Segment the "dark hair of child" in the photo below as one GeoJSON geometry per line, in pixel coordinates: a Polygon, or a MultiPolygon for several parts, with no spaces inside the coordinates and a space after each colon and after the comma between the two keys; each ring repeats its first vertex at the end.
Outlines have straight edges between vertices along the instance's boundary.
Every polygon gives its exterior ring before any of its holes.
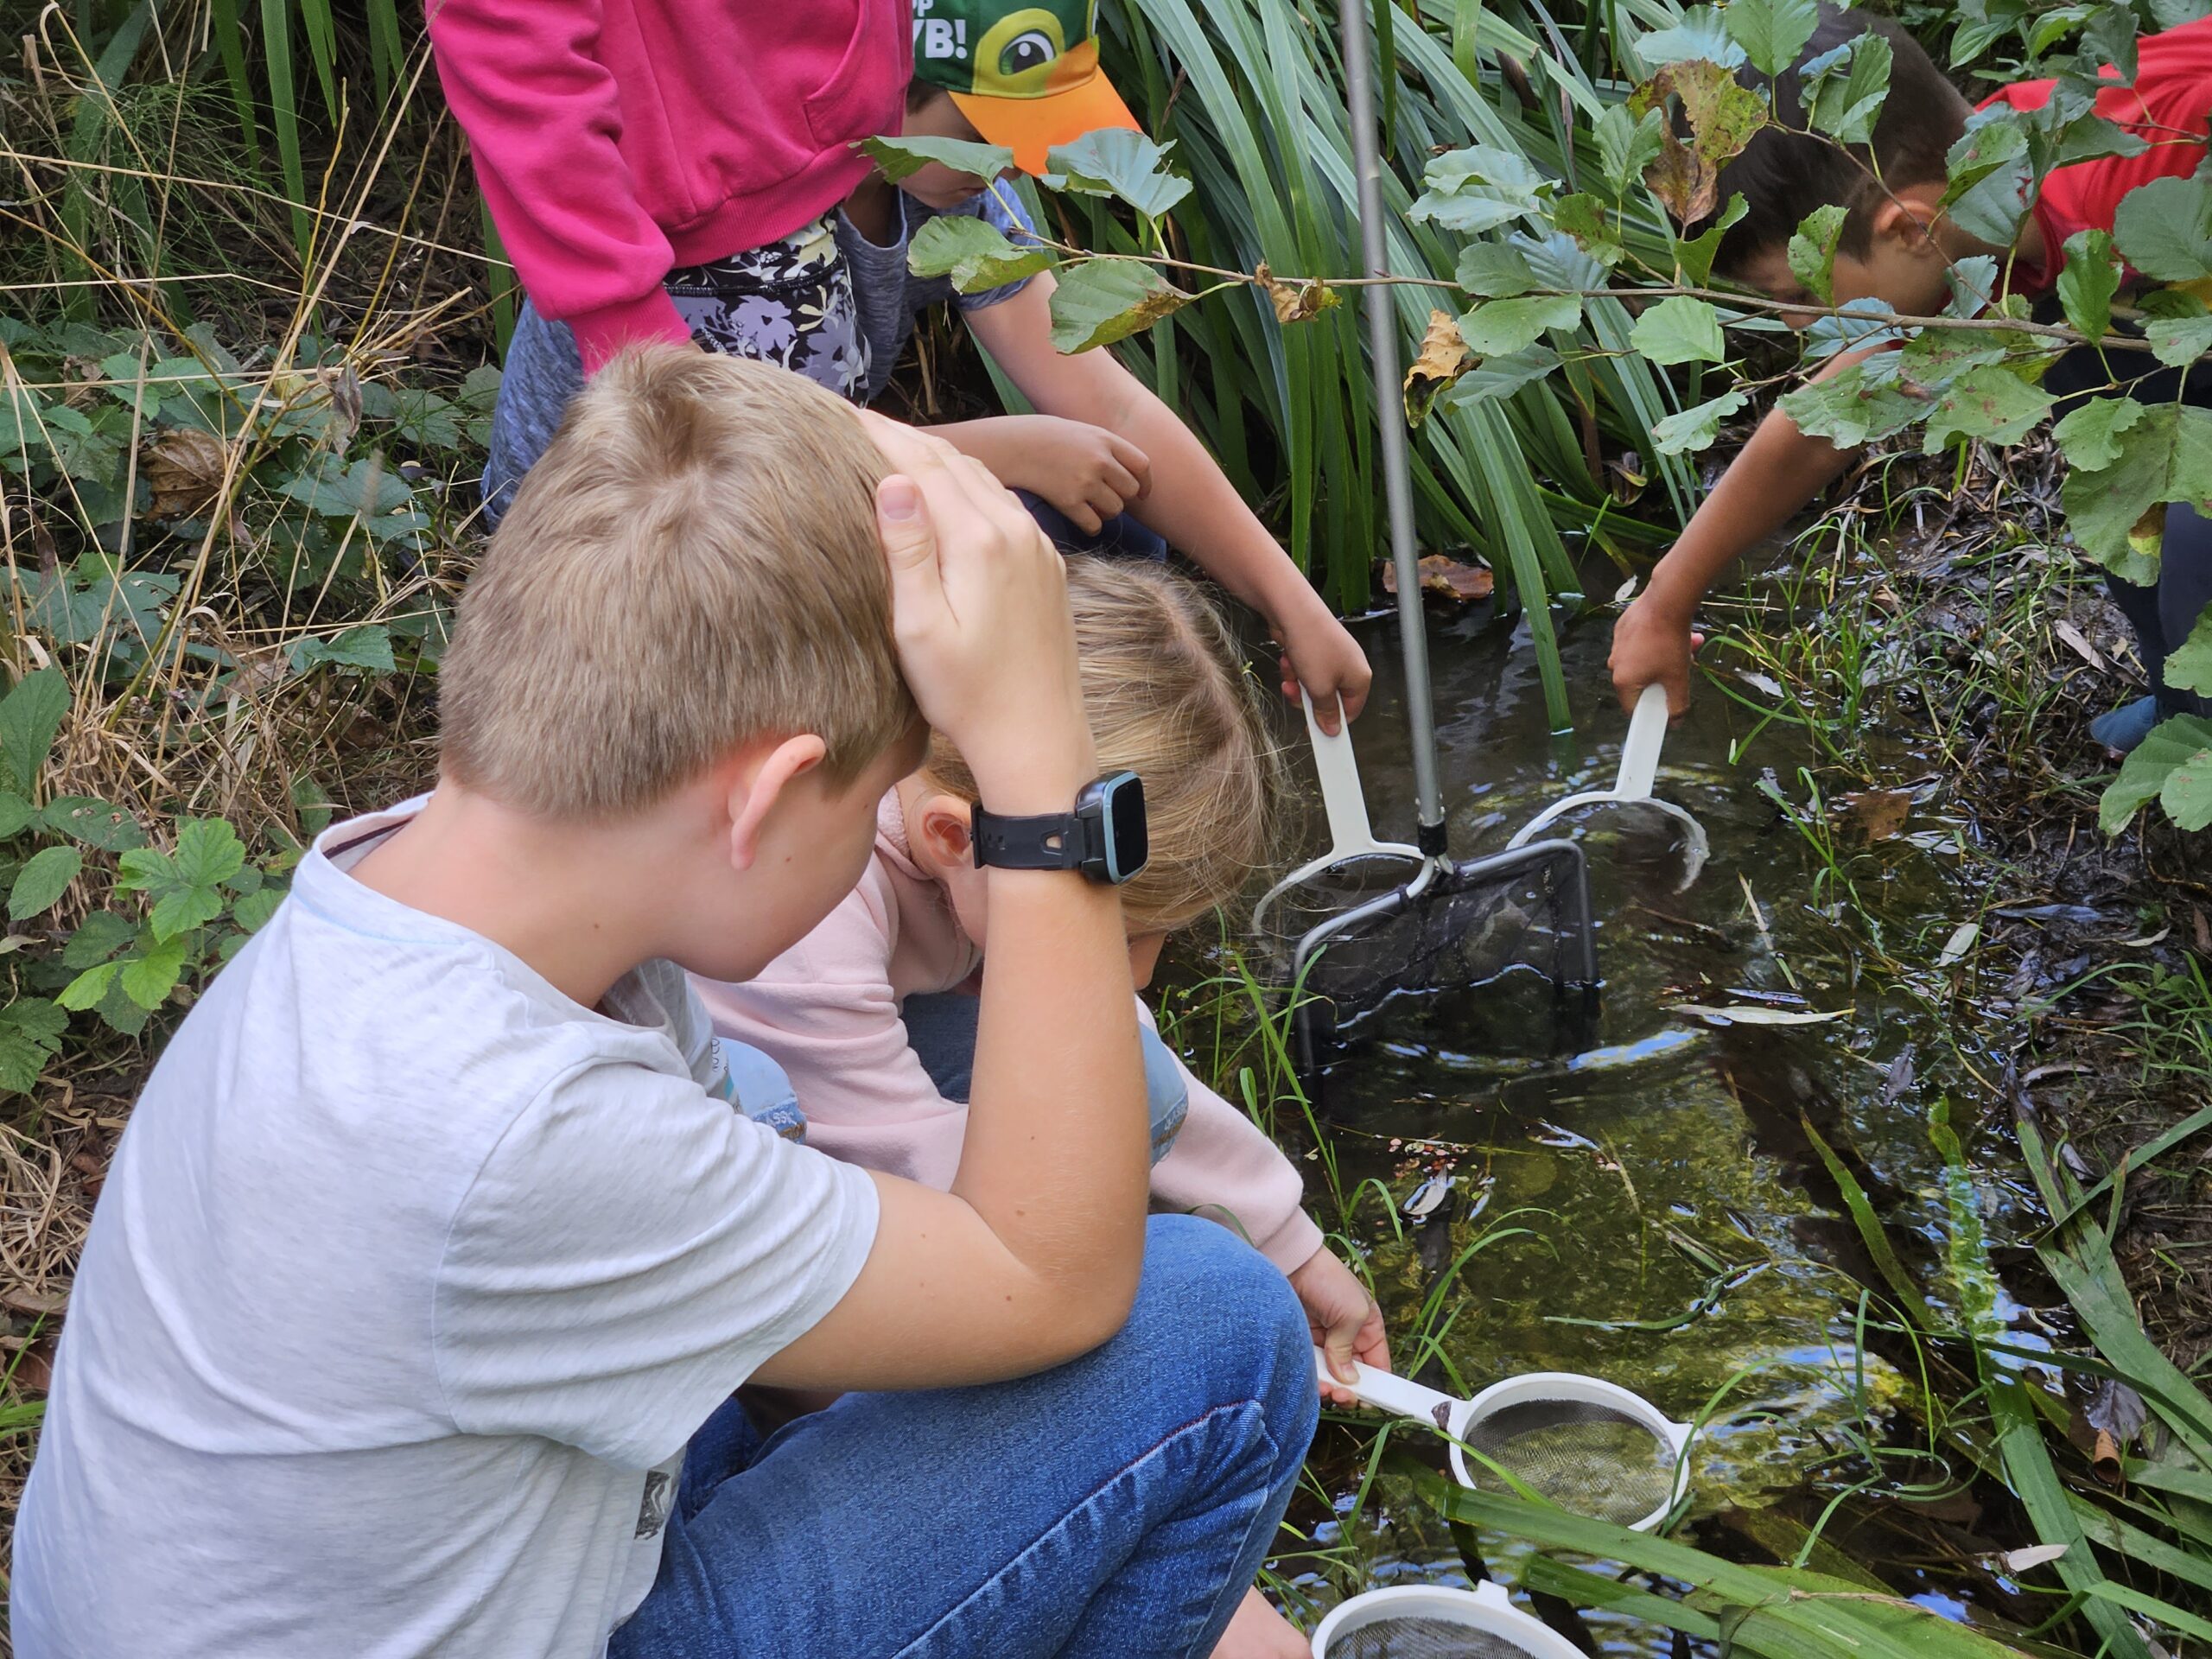
{"type": "MultiPolygon", "coordinates": [[[[1794,67],[1779,76],[1774,88],[1775,118],[1791,130],[1767,127],[1719,171],[1718,199],[1723,208],[1736,193],[1743,195],[1747,211],[1722,238],[1714,265],[1723,274],[1738,277],[1766,251],[1785,246],[1804,217],[1823,205],[1841,205],[1851,210],[1840,238],[1842,252],[1863,257],[1871,244],[1871,211],[1890,191],[1947,178],[1946,152],[1962,134],[1971,106],[1909,33],[1892,19],[1837,7],[1823,1],[1815,33],[1794,67]],[[1845,147],[1827,137],[1803,130],[1800,68],[1866,33],[1877,33],[1890,43],[1893,60],[1887,93],[1868,145],[1845,147]]],[[[1736,73],[1745,84],[1763,89],[1766,78],[1745,66],[1736,73]]]]}

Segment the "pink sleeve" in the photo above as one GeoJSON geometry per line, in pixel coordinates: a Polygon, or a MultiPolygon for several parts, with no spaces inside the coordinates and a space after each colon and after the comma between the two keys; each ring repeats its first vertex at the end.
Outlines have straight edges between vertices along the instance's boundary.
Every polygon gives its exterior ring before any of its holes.
{"type": "Polygon", "coordinates": [[[759,1048],[785,1067],[806,1122],[805,1143],[844,1160],[946,1190],[957,1172],[966,1127],[967,1109],[939,1094],[909,1042],[888,974],[895,903],[880,864],[873,864],[857,888],[808,937],[752,981],[736,984],[694,981],[718,1035],[759,1048]]]}
{"type": "MultiPolygon", "coordinates": [[[[1230,1223],[1287,1275],[1323,1247],[1323,1231],[1302,1210],[1303,1179],[1296,1166],[1247,1116],[1182,1067],[1189,1097],[1184,1126],[1169,1153],[1152,1171],[1152,1196],[1166,1208],[1199,1212],[1230,1223]]],[[[1151,1013],[1139,998],[1140,1016],[1151,1024],[1151,1013]]]]}
{"type": "Polygon", "coordinates": [[[690,334],[660,284],[674,260],[668,239],[639,201],[629,168],[617,149],[621,121],[614,79],[594,55],[601,25],[601,0],[429,0],[429,30],[447,101],[468,137],[483,195],[525,290],[543,314],[570,323],[588,373],[625,344],[652,340],[688,340],[690,334]]]}

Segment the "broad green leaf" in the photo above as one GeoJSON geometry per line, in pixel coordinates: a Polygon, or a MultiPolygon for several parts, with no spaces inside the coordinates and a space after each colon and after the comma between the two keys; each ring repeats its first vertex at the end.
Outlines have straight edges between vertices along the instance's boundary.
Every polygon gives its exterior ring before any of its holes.
{"type": "Polygon", "coordinates": [[[1799,79],[1807,126],[1847,144],[1867,144],[1887,94],[1894,54],[1888,40],[1871,29],[1805,65],[1799,79]]]}
{"type": "Polygon", "coordinates": [[[1552,222],[1556,231],[1567,234],[1586,254],[1607,268],[1618,264],[1626,255],[1618,236],[1619,227],[1606,201],[1594,195],[1577,193],[1557,197],[1553,206],[1552,222]]]}
{"type": "Polygon", "coordinates": [[[1735,193],[1711,225],[1694,238],[1678,238],[1674,245],[1679,277],[1687,285],[1701,287],[1709,281],[1712,267],[1725,233],[1744,217],[1748,209],[1744,195],[1735,193]]]}
{"type": "Polygon", "coordinates": [[[1552,184],[1521,155],[1496,147],[1478,144],[1461,148],[1433,158],[1423,171],[1424,192],[1408,210],[1408,216],[1467,234],[1476,234],[1540,212],[1541,196],[1552,184]]]}
{"type": "Polygon", "coordinates": [[[1815,383],[1784,396],[1778,405],[1806,432],[1847,448],[1903,430],[1926,413],[1929,404],[1901,391],[1891,375],[1869,375],[1868,365],[1861,363],[1827,380],[1815,383]]]}
{"type": "Polygon", "coordinates": [[[1423,182],[1428,190],[1446,194],[1459,191],[1471,184],[1517,192],[1530,196],[1550,187],[1552,181],[1520,153],[1495,146],[1477,144],[1458,148],[1430,159],[1424,168],[1423,182]]]}
{"type": "Polygon", "coordinates": [[[245,862],[245,846],[228,821],[218,818],[197,818],[186,821],[180,829],[173,862],[181,883],[195,887],[213,887],[238,874],[245,862]]]}
{"type": "Polygon", "coordinates": [[[326,455],[315,466],[292,476],[281,486],[281,493],[320,515],[341,518],[359,517],[366,525],[388,515],[400,513],[413,499],[408,484],[377,454],[348,464],[335,455],[326,455]]]}
{"type": "Polygon", "coordinates": [[[79,974],[60,993],[57,1000],[62,1008],[75,1011],[88,1010],[99,1005],[106,996],[119,970],[120,963],[105,963],[92,967],[79,974]]]}
{"type": "Polygon", "coordinates": [[[1726,359],[1726,344],[1717,310],[1708,302],[1688,296],[1675,295],[1646,308],[1637,319],[1630,333],[1630,344],[1649,360],[1669,365],[1696,361],[1719,363],[1726,359]]]}
{"type": "Polygon", "coordinates": [[[2159,792],[2159,803],[2173,823],[2186,831],[2196,832],[2212,825],[2212,748],[2201,749],[2169,773],[2159,792]]]}
{"type": "Polygon", "coordinates": [[[18,872],[9,896],[9,916],[15,921],[41,915],[57,902],[82,869],[82,855],[74,846],[50,846],[35,854],[18,872]]]}
{"type": "Polygon", "coordinates": [[[174,990],[182,973],[187,956],[187,937],[181,936],[156,944],[142,955],[127,958],[121,963],[118,982],[122,992],[136,1005],[149,1011],[157,1009],[174,990]]]}
{"type": "Polygon", "coordinates": [[[149,847],[126,850],[118,858],[118,873],[115,886],[121,891],[163,891],[180,881],[175,863],[168,854],[149,847]]]}
{"type": "Polygon", "coordinates": [[[1847,351],[1864,350],[1901,340],[1904,332],[1885,320],[1890,308],[1882,301],[1870,296],[1852,300],[1827,314],[1816,316],[1802,330],[1804,357],[1816,361],[1847,351]]]}
{"type": "Polygon", "coordinates": [[[1662,418],[1651,429],[1656,451],[1662,455],[1700,451],[1710,446],[1717,438],[1720,423],[1745,407],[1748,401],[1744,393],[1732,390],[1715,398],[1662,418]]]}
{"type": "Polygon", "coordinates": [[[1841,204],[1826,204],[1808,213],[1789,240],[1786,257],[1789,270],[1823,306],[1833,304],[1833,276],[1834,261],[1849,210],[1841,204]]]}
{"type": "Polygon", "coordinates": [[[2158,178],[2126,194],[2115,213],[2114,241],[2129,263],[2143,275],[2164,282],[2191,282],[2212,276],[2212,176],[2158,178]]]}
{"type": "Polygon", "coordinates": [[[1547,345],[1538,344],[1510,355],[1487,358],[1457,380],[1444,401],[1450,407],[1507,396],[1541,378],[1559,367],[1561,359],[1547,345]]]}
{"type": "Polygon", "coordinates": [[[2122,453],[2118,436],[2136,424],[2148,412],[2145,405],[2130,397],[2094,398],[2069,413],[2053,428],[2053,435],[2071,468],[2082,471],[2098,471],[2112,465],[2122,453]]]}
{"type": "Polygon", "coordinates": [[[0,839],[10,838],[20,833],[39,817],[39,810],[28,801],[10,791],[0,791],[0,839]]]}
{"type": "Polygon", "coordinates": [[[1820,17],[1816,0],[1732,0],[1722,16],[1726,32],[1743,48],[1752,66],[1771,79],[1793,67],[1815,31],[1820,17]]]}
{"type": "Polygon", "coordinates": [[[2185,642],[2169,654],[2164,665],[2164,679],[2169,687],[2201,693],[2212,693],[2212,609],[2209,609],[2196,619],[2185,642]]]}
{"type": "Polygon", "coordinates": [[[1114,342],[1141,331],[1191,302],[1191,295],[1166,283],[1153,266],[1135,260],[1093,259],[1063,267],[1050,302],[1052,344],[1060,353],[1071,354],[1114,342]]]}
{"type": "Polygon", "coordinates": [[[1975,238],[1998,246],[2009,246],[2027,209],[2027,193],[2034,181],[2028,133],[2022,118],[2006,106],[1998,105],[1969,117],[1965,132],[1951,147],[1947,157],[1948,184],[1942,203],[1955,222],[1975,238]]]}
{"type": "Polygon", "coordinates": [[[1673,26],[1645,34],[1635,42],[1636,55],[1647,65],[1656,68],[1686,60],[1703,60],[1731,69],[1745,61],[1745,52],[1732,35],[1721,12],[1713,6],[1700,5],[1687,9],[1673,26]]]}
{"type": "Polygon", "coordinates": [[[2101,340],[2109,327],[2111,302],[2120,283],[2121,270],[2113,254],[2113,238],[2102,230],[2091,229],[2075,233],[2064,243],[2064,262],[2056,281],[2057,292],[2069,322],[2092,340],[2101,340]]]}
{"type": "Polygon", "coordinates": [[[2055,399],[2000,365],[1990,365],[1968,371],[1943,392],[1929,415],[1923,444],[1924,454],[1936,454],[1953,440],[1980,440],[2000,445],[2015,443],[2047,417],[2055,399]]]}
{"type": "Polygon", "coordinates": [[[1507,244],[1476,240],[1462,250],[1455,276],[1462,289],[1484,298],[1511,297],[1521,295],[1539,284],[1522,251],[1507,244]]]}
{"type": "Polygon", "coordinates": [[[857,146],[874,161],[886,179],[893,184],[909,177],[930,162],[938,162],[959,173],[987,181],[997,178],[1015,164],[1011,148],[970,141],[926,137],[897,137],[884,136],[861,140],[857,146]]]}
{"type": "Polygon", "coordinates": [[[1951,297],[1945,308],[1945,315],[1967,320],[1977,317],[1990,307],[1993,297],[1998,295],[2001,287],[1997,260],[1991,255],[1974,255],[1954,261],[1944,273],[1951,297]]]}
{"type": "Polygon", "coordinates": [[[2062,488],[2062,500],[2076,541],[2088,556],[2126,579],[2145,582],[2155,581],[2166,503],[2212,501],[2212,410],[2161,404],[2149,408],[2130,428],[2115,462],[2099,471],[2070,471],[2062,488]]]}
{"type": "Polygon", "coordinates": [[[2212,351],[2212,316],[2183,319],[2165,319],[2151,321],[2145,331],[2155,357],[2164,365],[2184,369],[2212,351]]]}
{"type": "Polygon", "coordinates": [[[982,292],[1016,282],[1052,266],[1053,255],[1046,248],[1018,246],[994,225],[976,217],[946,214],[930,219],[912,238],[908,253],[909,270],[922,277],[950,276],[955,289],[964,294],[982,292]]]}
{"type": "Polygon", "coordinates": [[[78,971],[111,957],[137,936],[138,930],[132,923],[113,912],[102,910],[88,915],[73,933],[62,951],[62,965],[78,971]]]}
{"type": "Polygon", "coordinates": [[[1470,350],[1483,357],[1514,355],[1536,344],[1548,330],[1574,328],[1581,315],[1581,300],[1573,296],[1542,296],[1489,301],[1459,317],[1459,330],[1470,350]]]}
{"type": "Polygon", "coordinates": [[[1052,147],[1047,155],[1048,182],[1080,194],[1115,196],[1148,217],[1159,218],[1189,194],[1193,187],[1191,181],[1166,172],[1166,151],[1173,144],[1160,145],[1143,133],[1122,128],[1102,128],[1084,134],[1072,143],[1052,147]]]}
{"type": "Polygon", "coordinates": [[[0,702],[0,760],[20,794],[31,794],[72,699],[68,681],[59,669],[45,668],[27,674],[0,702]]]}
{"type": "Polygon", "coordinates": [[[156,943],[165,943],[217,919],[226,907],[223,894],[210,887],[178,887],[168,892],[156,902],[149,916],[149,925],[156,943]]]}
{"type": "Polygon", "coordinates": [[[1601,171],[1618,195],[1626,191],[1659,154],[1665,114],[1657,109],[1647,110],[1639,118],[1622,105],[1609,105],[1594,126],[1601,171]]]}
{"type": "Polygon", "coordinates": [[[23,997],[0,1009],[0,1092],[28,1093],[34,1088],[49,1059],[57,1052],[68,1022],[68,1014],[51,1001],[39,997],[23,997]]]}
{"type": "Polygon", "coordinates": [[[397,671],[389,630],[380,625],[371,624],[348,628],[328,640],[315,635],[307,635],[294,642],[288,658],[294,673],[305,673],[319,664],[325,664],[380,673],[397,671]]]}
{"type": "Polygon", "coordinates": [[[1669,97],[1678,98],[1692,132],[1692,149],[1698,157],[1716,167],[1740,152],[1754,133],[1769,123],[1769,109],[1764,99],[1738,82],[1725,67],[1708,60],[1666,64],[1631,92],[1626,106],[1640,118],[1646,111],[1663,108],[1669,97]]]}
{"type": "Polygon", "coordinates": [[[264,888],[239,899],[232,909],[233,920],[249,933],[257,931],[273,916],[285,897],[283,890],[273,887],[264,888]]]}
{"type": "Polygon", "coordinates": [[[125,993],[121,982],[126,962],[119,961],[112,965],[117,971],[96,1006],[97,1016],[109,1027],[127,1037],[137,1038],[150,1021],[152,1011],[143,1007],[125,993]]]}
{"type": "Polygon", "coordinates": [[[57,798],[48,804],[41,816],[46,829],[103,851],[119,852],[147,845],[146,833],[135,819],[118,807],[91,797],[72,796],[57,798]]]}
{"type": "Polygon", "coordinates": [[[1465,191],[1447,194],[1425,193],[1408,208],[1408,219],[1435,224],[1442,228],[1467,235],[1477,235],[1537,213],[1540,205],[1533,199],[1524,199],[1471,186],[1465,191]]]}

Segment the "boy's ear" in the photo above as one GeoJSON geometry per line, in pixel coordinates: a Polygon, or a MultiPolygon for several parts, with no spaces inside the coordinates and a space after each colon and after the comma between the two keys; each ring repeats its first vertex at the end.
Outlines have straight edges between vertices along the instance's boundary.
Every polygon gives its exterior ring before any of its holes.
{"type": "Polygon", "coordinates": [[[1935,248],[1935,226],[1943,216],[1941,203],[1942,187],[1907,186],[1885,197],[1871,211],[1871,227],[1875,241],[1897,243],[1915,251],[1935,248]]]}
{"type": "Polygon", "coordinates": [[[765,821],[789,786],[799,778],[818,767],[826,755],[826,742],[817,734],[804,734],[777,742],[752,767],[740,766],[728,788],[728,811],[729,818],[728,855],[732,868],[741,871],[750,868],[757,855],[765,821]]]}
{"type": "Polygon", "coordinates": [[[918,814],[925,854],[931,863],[939,868],[957,867],[969,862],[972,854],[972,807],[957,795],[939,791],[923,800],[918,814]]]}

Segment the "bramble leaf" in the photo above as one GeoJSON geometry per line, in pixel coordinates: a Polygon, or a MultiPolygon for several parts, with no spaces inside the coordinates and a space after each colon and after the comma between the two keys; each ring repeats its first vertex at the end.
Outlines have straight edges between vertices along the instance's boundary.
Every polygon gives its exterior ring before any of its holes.
{"type": "Polygon", "coordinates": [[[1744,49],[1751,64],[1767,77],[1777,77],[1793,66],[1817,27],[1819,14],[1815,0],[1732,0],[1722,16],[1727,35],[1744,49]]]}
{"type": "Polygon", "coordinates": [[[1732,390],[1715,398],[1662,418],[1651,428],[1656,450],[1661,454],[1674,454],[1705,449],[1716,440],[1720,423],[1745,407],[1748,400],[1743,392],[1732,390]]]}
{"type": "Polygon", "coordinates": [[[218,818],[197,818],[186,821],[181,828],[173,861],[179,880],[194,887],[213,887],[237,875],[245,863],[245,846],[229,822],[218,818]]]}
{"type": "Polygon", "coordinates": [[[381,625],[369,624],[349,627],[328,640],[316,635],[307,635],[294,642],[288,658],[293,673],[305,673],[321,663],[385,674],[397,671],[389,630],[381,625]]]}
{"type": "Polygon", "coordinates": [[[103,851],[119,852],[147,845],[147,836],[137,820],[119,808],[91,797],[72,796],[57,798],[48,804],[40,817],[46,829],[103,851]]]}
{"type": "Polygon", "coordinates": [[[1153,266],[1138,261],[1091,259],[1070,265],[1062,270],[1050,302],[1052,344],[1062,354],[1072,354],[1108,344],[1138,333],[1191,302],[1191,295],[1167,283],[1153,266]]]}
{"type": "Polygon", "coordinates": [[[20,794],[30,795],[49,753],[70,702],[70,683],[59,669],[45,668],[27,674],[0,702],[0,760],[20,794]]]}
{"type": "Polygon", "coordinates": [[[2075,233],[2064,243],[2064,261],[2056,281],[2057,292],[2069,322],[2092,341],[2101,340],[2109,327],[2111,302],[2120,285],[2122,272],[2113,252],[2113,238],[2102,230],[2089,229],[2075,233]]]}
{"type": "Polygon", "coordinates": [[[1012,283],[1052,266],[1053,255],[1043,247],[1021,247],[1005,235],[995,225],[966,215],[943,214],[928,220],[914,236],[908,250],[908,266],[912,274],[925,277],[949,276],[955,289],[963,294],[978,293],[1012,283]]]}
{"type": "Polygon", "coordinates": [[[1160,144],[1145,134],[1125,128],[1100,128],[1084,134],[1071,143],[1053,146],[1047,154],[1048,183],[1080,194],[1115,196],[1148,217],[1158,218],[1186,197],[1193,188],[1191,181],[1166,172],[1166,152],[1173,143],[1160,144]]]}
{"type": "Polygon", "coordinates": [[[1684,296],[1675,296],[1646,308],[1637,318],[1630,334],[1632,347],[1653,362],[1670,365],[1695,361],[1719,363],[1726,360],[1726,346],[1717,310],[1707,302],[1684,296]]]}
{"type": "Polygon", "coordinates": [[[74,846],[46,847],[27,861],[17,874],[10,894],[8,910],[11,920],[21,920],[43,914],[59,900],[82,868],[82,855],[74,846]]]}
{"type": "Polygon", "coordinates": [[[142,955],[126,958],[121,963],[118,982],[124,995],[138,1007],[149,1011],[158,1008],[176,987],[184,968],[187,951],[187,936],[181,935],[153,945],[142,955]]]}
{"type": "Polygon", "coordinates": [[[67,1010],[81,1011],[97,1007],[105,997],[122,964],[111,962],[94,965],[79,973],[60,993],[57,1000],[60,1007],[67,1010]]]}
{"type": "Polygon", "coordinates": [[[1484,357],[1513,355],[1537,343],[1548,330],[1574,328],[1581,315],[1581,301],[1573,296],[1546,296],[1489,301],[1459,318],[1459,329],[1469,349],[1484,357]]]}
{"type": "Polygon", "coordinates": [[[1007,147],[947,137],[880,136],[860,141],[857,147],[874,161],[886,180],[894,184],[911,176],[931,162],[939,162],[958,172],[985,180],[995,179],[1015,163],[1014,151],[1007,147]]]}
{"type": "Polygon", "coordinates": [[[1834,261],[1849,209],[1840,204],[1826,204],[1808,214],[1790,238],[1786,250],[1789,270],[1824,307],[1833,303],[1833,276],[1834,261]]]}
{"type": "Polygon", "coordinates": [[[2121,253],[2142,275],[2164,282],[2190,282],[2212,276],[2212,178],[2201,176],[2158,178],[2127,193],[2116,209],[2113,238],[2121,253]]]}

